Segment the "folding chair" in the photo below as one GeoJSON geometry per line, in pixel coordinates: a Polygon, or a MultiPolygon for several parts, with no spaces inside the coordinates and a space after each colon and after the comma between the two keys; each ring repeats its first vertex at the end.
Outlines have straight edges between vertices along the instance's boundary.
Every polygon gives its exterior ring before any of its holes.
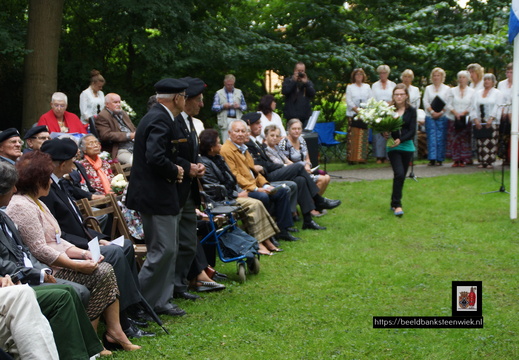
{"type": "Polygon", "coordinates": [[[347,135],[347,133],[345,132],[335,130],[335,122],[326,122],[324,123],[316,123],[314,130],[318,134],[319,144],[321,154],[324,158],[325,172],[326,170],[326,165],[329,159],[328,152],[332,152],[330,153],[341,161],[345,156],[345,143],[335,139],[335,135],[347,135]]]}
{"type": "Polygon", "coordinates": [[[122,164],[118,162],[113,162],[111,165],[111,169],[114,175],[122,174],[124,177],[126,181],[128,181],[130,177],[132,165],[130,164],[122,164]]]}

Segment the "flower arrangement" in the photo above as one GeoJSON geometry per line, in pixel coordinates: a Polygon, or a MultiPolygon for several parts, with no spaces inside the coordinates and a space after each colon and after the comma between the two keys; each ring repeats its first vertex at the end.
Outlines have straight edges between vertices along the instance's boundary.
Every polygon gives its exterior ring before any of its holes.
{"type": "MultiPolygon", "coordinates": [[[[361,108],[358,113],[357,117],[365,123],[376,133],[392,132],[401,129],[403,122],[401,118],[396,115],[395,111],[395,107],[382,100],[378,101],[371,97],[366,104],[361,104],[361,108]]],[[[387,146],[393,146],[392,139],[389,139],[387,146]]]]}
{"type": "Polygon", "coordinates": [[[103,160],[107,160],[105,161],[111,160],[111,155],[110,153],[106,151],[102,151],[98,156],[103,160]]]}
{"type": "Polygon", "coordinates": [[[111,183],[111,187],[114,193],[118,195],[121,195],[128,184],[128,183],[124,178],[123,174],[118,174],[112,179],[111,183]]]}
{"type": "Polygon", "coordinates": [[[123,110],[127,113],[129,117],[133,119],[136,115],[136,113],[130,105],[124,100],[121,101],[121,106],[122,110],[123,110]]]}

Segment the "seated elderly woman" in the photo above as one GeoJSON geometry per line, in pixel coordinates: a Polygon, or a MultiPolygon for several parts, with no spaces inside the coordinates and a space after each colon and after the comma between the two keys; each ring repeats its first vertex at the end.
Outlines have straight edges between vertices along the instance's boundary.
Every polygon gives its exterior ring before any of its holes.
{"type": "Polygon", "coordinates": [[[101,145],[98,139],[94,135],[88,134],[81,139],[79,145],[80,150],[84,153],[84,159],[80,163],[85,169],[92,188],[97,192],[103,194],[108,194],[112,192],[111,185],[111,181],[114,177],[109,162],[102,159],[99,155],[101,152],[101,145]]]}
{"type": "Polygon", "coordinates": [[[18,192],[13,197],[7,208],[6,212],[18,226],[23,241],[38,260],[52,268],[55,277],[76,282],[86,286],[91,292],[91,297],[86,311],[96,330],[100,315],[104,316],[106,323],[106,331],[103,340],[106,349],[122,348],[127,351],[138,350],[140,346],[133,345],[126,336],[121,327],[119,319],[119,291],[114,273],[110,264],[103,262],[102,255],[98,261],[93,261],[91,252],[79,248],[61,238],[61,230],[57,221],[44,203],[39,200],[40,197],[48,195],[50,187],[50,177],[54,168],[50,155],[38,151],[25,154],[19,160],[16,165],[19,176],[16,186],[18,192]]]}
{"type": "MultiPolygon", "coordinates": [[[[303,162],[308,173],[311,173],[311,164],[308,150],[305,139],[301,136],[302,132],[302,122],[298,119],[295,118],[288,121],[287,126],[287,137],[281,140],[279,147],[286,157],[293,162],[303,162]]],[[[323,195],[330,181],[330,176],[327,174],[314,174],[314,180],[320,190],[318,195],[323,195]]]]}
{"type": "Polygon", "coordinates": [[[57,92],[52,95],[50,106],[51,104],[51,110],[41,116],[37,124],[38,126],[45,125],[48,127],[50,133],[56,132],[67,133],[80,133],[85,134],[87,133],[86,128],[82,123],[78,116],[70,112],[66,111],[68,98],[64,93],[57,92]]]}
{"type": "Polygon", "coordinates": [[[248,209],[246,213],[247,217],[244,222],[247,232],[258,240],[259,244],[259,253],[265,255],[272,255],[272,252],[278,252],[283,251],[273,244],[270,239],[278,233],[279,229],[275,222],[266,209],[261,201],[248,197],[247,191],[242,191],[237,185],[236,179],[231,172],[224,159],[219,155],[221,147],[219,135],[217,131],[213,129],[205,129],[200,135],[200,144],[199,148],[201,156],[200,161],[206,168],[205,176],[201,178],[204,188],[209,188],[211,184],[221,185],[225,186],[227,198],[236,200],[241,206],[248,209]]]}

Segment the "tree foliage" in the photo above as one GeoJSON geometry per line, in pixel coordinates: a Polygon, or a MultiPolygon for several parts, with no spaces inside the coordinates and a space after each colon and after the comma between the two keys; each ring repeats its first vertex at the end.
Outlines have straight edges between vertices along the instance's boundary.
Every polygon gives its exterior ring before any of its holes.
{"type": "MultiPolygon", "coordinates": [[[[351,71],[356,67],[364,67],[372,81],[376,80],[376,66],[385,63],[392,68],[391,78],[397,81],[401,71],[409,67],[416,73],[416,84],[424,87],[431,69],[436,66],[444,68],[451,83],[456,72],[476,61],[502,78],[504,65],[511,60],[511,48],[506,39],[509,0],[472,0],[462,9],[455,0],[434,1],[370,0],[353,0],[346,3],[341,0],[189,0],[181,1],[99,0],[95,1],[65,0],[58,68],[58,89],[69,95],[69,110],[78,113],[79,93],[88,86],[88,73],[95,67],[106,77],[105,92],[117,92],[136,109],[140,118],[146,110],[146,100],[153,92],[153,84],[162,77],[197,76],[209,84],[205,94],[206,105],[200,117],[209,124],[215,123],[215,114],[210,111],[213,95],[222,85],[223,75],[233,72],[237,78],[236,85],[244,91],[250,109],[254,111],[260,98],[267,92],[264,75],[266,70],[273,70],[282,75],[290,74],[296,61],[304,61],[317,90],[314,105],[320,109],[326,120],[335,120],[351,71]]],[[[4,113],[15,119],[20,119],[23,66],[23,56],[32,49],[25,49],[27,21],[27,0],[5,0],[4,10],[0,15],[0,87],[8,108],[4,113]]],[[[278,108],[283,105],[281,96],[278,108]]]]}

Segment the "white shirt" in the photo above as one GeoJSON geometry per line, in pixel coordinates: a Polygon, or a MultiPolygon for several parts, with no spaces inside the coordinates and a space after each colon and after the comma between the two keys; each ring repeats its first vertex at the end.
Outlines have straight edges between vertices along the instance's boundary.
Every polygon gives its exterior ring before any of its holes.
{"type": "Polygon", "coordinates": [[[393,101],[392,100],[392,92],[394,88],[396,85],[395,83],[389,80],[387,80],[385,89],[382,88],[382,84],[380,80],[372,84],[371,90],[372,88],[372,96],[378,101],[383,100],[387,102],[393,101]]]}
{"type": "Polygon", "coordinates": [[[192,118],[193,123],[195,128],[195,130],[198,136],[200,136],[200,134],[205,128],[203,123],[200,119],[196,118],[192,118]]]}
{"type": "Polygon", "coordinates": [[[353,109],[355,107],[360,107],[361,103],[366,103],[373,95],[372,91],[369,85],[363,82],[359,87],[356,83],[352,84],[349,84],[346,89],[346,101],[347,107],[346,116],[352,117],[357,114],[353,109]]]}
{"type": "Polygon", "coordinates": [[[420,107],[421,94],[419,88],[415,86],[411,85],[409,85],[408,90],[409,96],[409,100],[411,104],[414,108],[419,109],[420,107]]]}
{"type": "Polygon", "coordinates": [[[90,117],[98,114],[98,105],[99,107],[99,111],[103,109],[105,105],[104,94],[102,91],[98,91],[97,96],[95,96],[91,87],[86,88],[80,95],[80,105],[81,119],[83,123],[87,123],[90,117]]]}
{"type": "Polygon", "coordinates": [[[475,90],[476,91],[478,91],[484,89],[484,87],[483,80],[480,80],[476,86],[473,81],[469,85],[469,87],[475,90]]]}
{"type": "Polygon", "coordinates": [[[509,85],[508,79],[499,82],[498,85],[497,89],[500,90],[503,96],[503,104],[507,105],[509,105],[504,107],[505,113],[511,113],[512,95],[512,91],[513,87],[509,85]]]}
{"type": "Polygon", "coordinates": [[[265,138],[264,131],[267,126],[273,124],[277,126],[280,130],[280,133],[283,138],[286,137],[286,132],[283,125],[281,118],[278,114],[273,111],[271,114],[272,114],[272,119],[270,120],[261,112],[260,111],[261,115],[260,121],[262,126],[261,134],[257,137],[262,139],[261,140],[260,142],[263,142],[264,138],[265,138]]]}
{"type": "MultiPolygon", "coordinates": [[[[463,112],[468,111],[468,115],[470,116],[473,109],[473,98],[475,91],[471,88],[467,86],[464,90],[462,98],[461,92],[459,86],[449,89],[449,95],[448,102],[450,110],[454,110],[459,113],[463,112]]],[[[446,115],[450,120],[454,120],[455,118],[454,114],[449,110],[446,115]]]]}
{"type": "Polygon", "coordinates": [[[437,95],[446,103],[444,110],[446,112],[450,111],[449,110],[448,100],[450,87],[442,83],[436,90],[435,84],[431,84],[426,87],[424,92],[423,101],[423,106],[427,116],[431,116],[431,114],[428,109],[429,109],[432,102],[437,95]]]}
{"type": "Polygon", "coordinates": [[[482,122],[485,122],[489,117],[493,117],[494,119],[492,123],[497,125],[500,121],[502,111],[501,110],[504,102],[503,101],[504,98],[502,92],[495,88],[491,88],[486,97],[483,97],[484,90],[480,90],[475,92],[473,99],[473,112],[471,117],[474,119],[478,119],[482,122]],[[484,110],[484,114],[481,114],[482,106],[484,110]]]}

